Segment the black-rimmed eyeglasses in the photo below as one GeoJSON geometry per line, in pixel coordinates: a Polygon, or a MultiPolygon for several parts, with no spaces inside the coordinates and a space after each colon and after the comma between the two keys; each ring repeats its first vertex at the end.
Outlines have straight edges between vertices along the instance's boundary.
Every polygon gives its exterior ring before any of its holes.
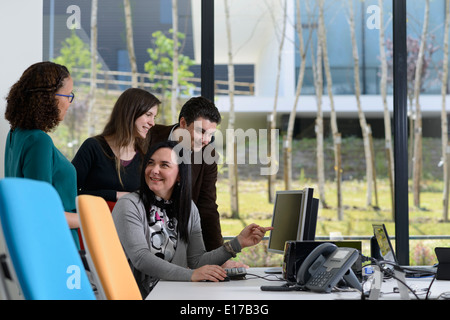
{"type": "Polygon", "coordinates": [[[59,96],[68,97],[69,99],[69,103],[72,103],[73,99],[74,101],[75,95],[73,92],[69,95],[60,94],[56,94],[54,95],[59,96]]]}

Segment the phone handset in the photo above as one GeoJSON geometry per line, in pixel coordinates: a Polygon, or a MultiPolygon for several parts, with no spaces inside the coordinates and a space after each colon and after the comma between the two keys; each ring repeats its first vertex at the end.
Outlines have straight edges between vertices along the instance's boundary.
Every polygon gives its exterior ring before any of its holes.
{"type": "Polygon", "coordinates": [[[351,269],[351,267],[358,257],[358,250],[351,248],[339,248],[335,245],[331,243],[323,243],[314,249],[303,262],[297,273],[297,284],[315,292],[330,292],[337,283],[343,278],[350,286],[362,291],[362,286],[351,269]]]}

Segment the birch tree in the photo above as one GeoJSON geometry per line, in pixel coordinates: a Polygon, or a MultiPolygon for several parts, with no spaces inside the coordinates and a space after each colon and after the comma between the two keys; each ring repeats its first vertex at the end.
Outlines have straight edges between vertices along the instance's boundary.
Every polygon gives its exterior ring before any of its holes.
{"type": "MultiPolygon", "coordinates": [[[[336,174],[337,200],[337,211],[339,220],[343,220],[342,192],[341,188],[342,182],[342,175],[341,154],[340,150],[341,144],[341,136],[338,129],[333,92],[333,82],[329,60],[328,52],[327,37],[324,15],[324,7],[323,0],[320,0],[321,4],[319,14],[319,37],[322,48],[323,64],[324,69],[327,82],[327,91],[330,103],[330,122],[333,139],[333,145],[335,165],[334,167],[336,174]]],[[[326,206],[325,199],[322,204],[326,206]]]]}
{"type": "Polygon", "coordinates": [[[91,37],[90,42],[91,64],[90,89],[89,93],[88,110],[88,135],[90,136],[94,135],[94,131],[93,120],[94,112],[93,112],[95,104],[97,72],[97,35],[98,31],[97,22],[98,0],[92,0],[91,7],[91,37]]]}
{"type": "Polygon", "coordinates": [[[387,98],[387,85],[388,69],[386,53],[385,42],[383,10],[383,0],[379,0],[378,6],[380,26],[379,27],[379,40],[380,56],[381,66],[380,89],[381,96],[383,105],[384,115],[385,141],[385,148],[388,165],[388,174],[390,185],[391,193],[392,215],[393,221],[395,217],[394,192],[394,162],[392,148],[392,142],[391,121],[390,112],[388,107],[387,98]]]}
{"type": "MultiPolygon", "coordinates": [[[[276,129],[276,122],[277,108],[279,87],[281,68],[282,54],[285,38],[287,19],[287,0],[283,0],[283,6],[282,27],[281,36],[279,44],[276,75],[276,79],[273,110],[270,117],[270,130],[269,134],[270,138],[270,152],[269,156],[270,162],[274,161],[273,158],[278,149],[275,144],[278,144],[275,133],[276,129]]],[[[269,202],[273,202],[274,195],[273,190],[273,183],[275,178],[275,174],[268,174],[269,182],[268,180],[269,188],[269,202]]],[[[272,14],[274,25],[276,25],[275,19],[272,14]]],[[[269,167],[273,167],[271,163],[269,163],[269,167]]],[[[273,9],[269,12],[273,13],[273,9]]]]}
{"type": "Polygon", "coordinates": [[[324,0],[319,0],[319,16],[317,40],[317,57],[315,74],[316,74],[315,82],[317,103],[317,113],[315,126],[316,136],[316,142],[317,146],[316,150],[319,197],[321,203],[323,207],[327,207],[325,193],[325,177],[324,154],[323,120],[322,98],[323,96],[323,60],[324,48],[326,44],[323,38],[325,34],[325,24],[323,16],[324,6],[324,0]]]}
{"type": "Polygon", "coordinates": [[[173,66],[172,78],[171,97],[171,115],[172,123],[177,123],[177,106],[178,96],[177,92],[178,84],[178,73],[179,59],[178,48],[179,44],[178,35],[178,11],[177,0],[172,0],[172,22],[173,34],[172,32],[173,40],[173,58],[172,62],[173,66]]]}
{"type": "Polygon", "coordinates": [[[447,9],[445,18],[444,35],[443,48],[444,46],[443,58],[441,94],[442,101],[441,120],[442,149],[442,156],[444,184],[443,193],[443,221],[448,222],[449,193],[449,184],[450,186],[449,177],[449,157],[450,153],[448,141],[448,127],[447,118],[446,101],[448,78],[448,61],[449,57],[448,40],[449,36],[450,14],[450,0],[446,0],[446,7],[447,9]]]}
{"type": "Polygon", "coordinates": [[[301,16],[300,0],[296,0],[296,29],[299,40],[299,50],[301,62],[297,82],[294,104],[289,117],[288,125],[287,130],[286,145],[284,146],[286,150],[285,155],[286,159],[285,160],[286,165],[285,170],[285,174],[286,178],[285,183],[285,189],[290,190],[292,186],[292,146],[293,132],[297,110],[298,101],[301,93],[304,78],[306,61],[306,56],[303,36],[303,32],[301,16]]]}
{"type": "Polygon", "coordinates": [[[354,63],[354,71],[355,93],[356,102],[358,111],[358,115],[361,128],[362,132],[364,149],[366,166],[366,179],[367,187],[366,202],[368,206],[372,206],[372,190],[373,176],[372,157],[369,138],[370,133],[367,124],[365,116],[361,106],[360,96],[361,94],[360,84],[359,65],[359,60],[358,49],[356,41],[355,28],[354,17],[353,4],[353,0],[348,0],[349,14],[349,22],[352,46],[352,51],[354,63]]]}
{"type": "Polygon", "coordinates": [[[233,135],[228,135],[226,140],[227,144],[226,150],[227,154],[228,171],[230,187],[231,215],[233,219],[239,219],[238,192],[238,184],[237,161],[237,155],[236,138],[234,134],[235,115],[234,106],[234,84],[235,80],[234,71],[233,58],[232,43],[229,8],[228,0],[224,0],[225,14],[226,29],[228,49],[228,85],[229,89],[228,92],[230,100],[230,107],[228,124],[228,128],[227,132],[233,132],[233,135]]]}
{"type": "Polygon", "coordinates": [[[415,113],[414,134],[413,179],[413,192],[414,204],[416,207],[420,207],[420,185],[422,170],[422,120],[420,100],[420,96],[421,80],[426,42],[426,38],[428,30],[429,14],[429,0],[426,0],[425,5],[424,21],[423,26],[420,45],[419,52],[416,64],[414,88],[415,113]]]}
{"type": "MultiPolygon", "coordinates": [[[[323,61],[322,48],[319,38],[319,33],[317,33],[317,40],[315,45],[317,52],[315,52],[313,43],[311,43],[311,63],[316,102],[317,109],[316,116],[315,126],[316,140],[316,153],[317,169],[318,181],[320,176],[324,171],[324,162],[320,159],[323,159],[323,130],[319,130],[319,126],[322,122],[323,114],[322,108],[323,90],[323,69],[322,65],[323,61]]],[[[308,13],[308,17],[312,18],[313,14],[307,0],[305,3],[308,13]]],[[[319,199],[322,205],[326,207],[325,198],[320,195],[320,186],[319,188],[319,199]]],[[[314,24],[310,18],[309,25],[314,24]]]]}
{"type": "Polygon", "coordinates": [[[136,62],[135,52],[134,48],[133,33],[132,19],[130,1],[128,0],[124,0],[124,8],[126,27],[126,33],[127,47],[131,69],[132,77],[132,87],[137,87],[138,85],[137,67],[136,62]]]}

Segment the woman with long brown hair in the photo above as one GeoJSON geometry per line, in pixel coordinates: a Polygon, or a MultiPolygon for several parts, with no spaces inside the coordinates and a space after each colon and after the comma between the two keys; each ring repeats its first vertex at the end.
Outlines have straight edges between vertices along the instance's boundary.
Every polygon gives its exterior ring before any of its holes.
{"type": "Polygon", "coordinates": [[[109,119],[102,133],[96,136],[88,138],[82,145],[72,161],[77,171],[78,194],[89,194],[103,197],[108,203],[111,210],[118,199],[125,194],[138,189],[140,180],[139,176],[143,158],[148,148],[148,141],[147,137],[149,129],[154,126],[156,116],[160,102],[154,95],[145,90],[137,88],[130,88],[123,92],[116,102],[109,119]]]}

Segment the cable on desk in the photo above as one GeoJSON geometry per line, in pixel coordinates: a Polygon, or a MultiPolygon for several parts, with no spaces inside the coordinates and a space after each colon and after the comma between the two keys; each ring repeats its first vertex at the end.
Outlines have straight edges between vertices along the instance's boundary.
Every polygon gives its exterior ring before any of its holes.
{"type": "Polygon", "coordinates": [[[304,286],[299,285],[295,282],[291,282],[287,281],[284,279],[279,277],[275,274],[268,274],[264,276],[259,275],[250,273],[245,274],[249,277],[249,275],[255,277],[253,278],[246,278],[243,280],[249,280],[257,278],[269,281],[285,282],[285,283],[279,286],[262,286],[259,288],[263,291],[303,291],[305,290],[304,286]],[[275,279],[269,279],[269,277],[275,277],[275,279]]]}
{"type": "MultiPolygon", "coordinates": [[[[382,260],[378,260],[371,257],[367,257],[361,254],[362,261],[365,262],[370,261],[369,265],[375,265],[379,267],[385,278],[392,278],[396,280],[406,287],[416,298],[416,299],[421,300],[414,290],[409,286],[402,280],[398,278],[392,270],[384,267],[382,264],[392,265],[396,269],[403,272],[405,270],[414,270],[414,268],[402,267],[397,264],[390,261],[382,260]]],[[[435,277],[435,273],[430,272],[430,275],[434,275],[433,279],[430,285],[427,290],[425,299],[427,299],[430,292],[431,286],[433,284],[435,277]]]]}
{"type": "MultiPolygon", "coordinates": [[[[263,276],[262,276],[255,274],[250,273],[246,273],[246,276],[253,276],[253,277],[262,279],[268,281],[285,281],[285,279],[281,278],[274,274],[270,274],[263,276]],[[269,279],[266,277],[270,277],[273,276],[277,278],[275,279],[269,279]]],[[[250,280],[255,278],[246,278],[243,280],[250,280]]]]}
{"type": "Polygon", "coordinates": [[[292,283],[288,282],[280,286],[262,286],[259,288],[263,291],[306,291],[305,287],[296,283],[292,283]]]}
{"type": "Polygon", "coordinates": [[[436,276],[434,276],[428,288],[427,293],[425,299],[426,300],[428,300],[428,297],[431,292],[431,287],[434,282],[436,278],[436,276]]]}
{"type": "Polygon", "coordinates": [[[450,292],[444,292],[440,294],[437,298],[437,300],[441,300],[442,299],[446,300],[450,300],[450,292]]]}

